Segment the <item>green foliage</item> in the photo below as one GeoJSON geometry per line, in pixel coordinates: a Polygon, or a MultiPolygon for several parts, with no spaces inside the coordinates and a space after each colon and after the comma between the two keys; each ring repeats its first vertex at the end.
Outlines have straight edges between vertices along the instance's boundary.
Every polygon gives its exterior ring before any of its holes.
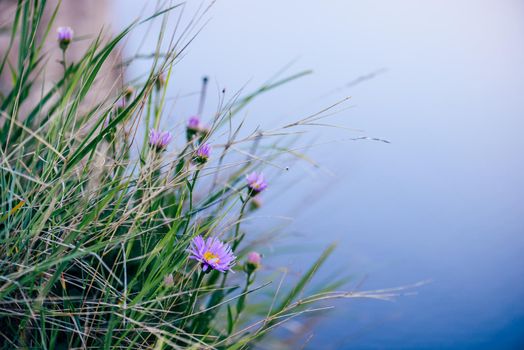
{"type": "MultiPolygon", "coordinates": [[[[224,161],[235,145],[250,150],[260,146],[261,132],[238,140],[238,129],[231,131],[232,119],[258,95],[302,76],[305,72],[267,84],[244,97],[238,96],[221,107],[212,118],[210,131],[167,152],[154,151],[134,134],[159,126],[167,85],[159,86],[159,78],[168,80],[177,58],[190,43],[172,39],[167,53],[155,52],[150,74],[135,86],[136,92],[122,108],[117,105],[126,92],[122,89],[93,102],[87,98],[109,67],[108,59],[122,41],[135,27],[170,14],[177,6],[162,10],[142,21],[135,22],[112,39],[94,38],[81,58],[73,62],[62,61],[64,76],[47,89],[41,89],[46,65],[50,64],[42,50],[57,9],[53,9],[50,23],[42,23],[46,2],[41,0],[19,1],[13,22],[9,47],[1,58],[0,73],[9,75],[13,81],[7,93],[0,98],[0,153],[0,338],[4,348],[16,347],[54,349],[79,348],[235,348],[245,348],[258,341],[283,320],[300,314],[306,308],[298,301],[317,270],[334,248],[330,246],[287,294],[261,306],[250,305],[250,295],[269,285],[256,282],[256,273],[248,274],[242,270],[245,246],[241,223],[250,213],[245,209],[248,201],[244,175],[264,164],[254,157],[226,166],[224,161]],[[188,259],[187,246],[195,235],[215,236],[234,245],[239,260],[235,274],[213,272],[204,276],[197,264],[188,259]],[[196,166],[190,161],[198,144],[229,129],[229,136],[214,165],[196,166]],[[15,42],[19,43],[16,63],[7,58],[15,42]],[[39,37],[38,30],[46,34],[39,37]]],[[[265,161],[271,161],[283,154],[301,155],[287,150],[281,139],[269,145],[265,161]]]]}

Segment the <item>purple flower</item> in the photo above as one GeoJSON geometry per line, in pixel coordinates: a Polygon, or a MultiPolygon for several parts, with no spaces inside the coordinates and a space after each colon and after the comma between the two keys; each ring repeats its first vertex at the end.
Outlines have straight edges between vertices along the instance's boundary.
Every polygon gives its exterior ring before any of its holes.
{"type": "Polygon", "coordinates": [[[210,156],[211,152],[211,146],[207,143],[200,145],[196,152],[196,154],[193,159],[194,162],[199,164],[203,164],[207,162],[210,156]]]}
{"type": "Polygon", "coordinates": [[[197,134],[199,133],[201,125],[201,123],[200,119],[198,115],[194,115],[189,118],[187,124],[186,132],[186,136],[188,141],[192,141],[197,134]]]}
{"type": "Polygon", "coordinates": [[[198,131],[200,127],[201,123],[200,119],[198,115],[193,115],[195,116],[192,116],[188,119],[187,128],[191,130],[198,131]]]}
{"type": "Polygon", "coordinates": [[[231,269],[235,262],[236,257],[234,256],[230,246],[214,237],[210,237],[205,240],[201,236],[197,236],[192,241],[188,250],[190,254],[189,258],[198,261],[202,264],[202,271],[207,272],[211,270],[216,270],[221,272],[225,272],[231,269]]]}
{"type": "Polygon", "coordinates": [[[165,150],[165,149],[170,142],[172,138],[172,136],[170,132],[166,131],[160,131],[155,129],[151,129],[150,131],[149,140],[149,145],[159,151],[165,150]]]}
{"type": "Polygon", "coordinates": [[[208,127],[202,123],[200,118],[198,115],[194,115],[189,118],[187,124],[186,132],[188,141],[192,141],[194,137],[198,135],[202,138],[206,136],[210,131],[208,127]]]}
{"type": "Polygon", "coordinates": [[[264,178],[264,174],[260,173],[253,172],[247,176],[247,185],[249,190],[249,194],[254,197],[255,196],[266,189],[268,185],[264,178]]]}
{"type": "Polygon", "coordinates": [[[73,39],[74,32],[73,31],[70,27],[59,27],[57,30],[57,38],[60,46],[62,50],[65,50],[73,39]]]}
{"type": "Polygon", "coordinates": [[[260,265],[262,256],[261,255],[260,253],[253,251],[247,254],[247,262],[252,264],[259,265],[260,265]]]}

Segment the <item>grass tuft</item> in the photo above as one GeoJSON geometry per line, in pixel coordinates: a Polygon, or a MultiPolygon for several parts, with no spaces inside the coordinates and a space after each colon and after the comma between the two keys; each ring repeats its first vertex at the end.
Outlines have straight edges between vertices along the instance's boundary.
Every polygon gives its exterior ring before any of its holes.
{"type": "MultiPolygon", "coordinates": [[[[336,298],[370,297],[379,299],[393,297],[399,290],[354,293],[308,288],[313,276],[335,248],[330,245],[295,284],[275,283],[259,281],[259,266],[246,263],[246,253],[256,248],[257,239],[246,244],[244,223],[257,207],[256,189],[249,189],[246,174],[274,165],[280,157],[308,158],[292,146],[300,127],[314,125],[343,101],[301,120],[268,131],[256,130],[244,137],[240,131],[244,123],[235,119],[243,109],[260,95],[308,74],[303,72],[268,82],[252,93],[236,94],[229,100],[224,98],[216,112],[193,131],[181,124],[168,128],[171,143],[160,134],[152,146],[148,134],[161,125],[169,79],[179,59],[200,29],[201,13],[185,28],[171,33],[161,32],[156,52],[144,58],[152,61],[149,75],[133,82],[132,89],[118,82],[106,91],[99,91],[100,83],[142,55],[116,63],[110,58],[118,55],[120,45],[135,28],[155,20],[165,21],[168,15],[183,8],[180,3],[167,7],[136,21],[112,38],[106,39],[103,33],[92,39],[79,59],[69,60],[68,52],[78,43],[62,44],[61,77],[52,83],[45,74],[56,62],[48,61],[48,54],[43,48],[59,8],[50,9],[52,16],[43,16],[48,4],[41,0],[20,0],[13,13],[8,48],[0,59],[0,75],[11,77],[0,98],[0,342],[2,348],[82,349],[182,349],[245,349],[260,341],[284,321],[325,309],[324,301],[336,298]],[[188,246],[199,235],[205,237],[216,237],[232,247],[237,258],[232,271],[203,273],[201,264],[189,259],[188,246]],[[200,146],[209,143],[213,148],[211,155],[196,153],[200,146]],[[267,303],[254,296],[263,290],[273,295],[267,303]]],[[[200,94],[204,101],[207,79],[200,94]]],[[[342,284],[332,280],[333,288],[342,284]]]]}

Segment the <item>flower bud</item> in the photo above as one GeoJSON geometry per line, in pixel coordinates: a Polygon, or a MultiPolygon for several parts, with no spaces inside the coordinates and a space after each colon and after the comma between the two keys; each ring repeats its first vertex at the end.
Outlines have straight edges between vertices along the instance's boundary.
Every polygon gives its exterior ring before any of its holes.
{"type": "Polygon", "coordinates": [[[172,136],[170,132],[166,131],[162,131],[154,129],[150,129],[149,141],[149,145],[154,149],[157,151],[161,151],[165,150],[167,146],[171,141],[172,140],[172,136]]]}
{"type": "Polygon", "coordinates": [[[249,253],[248,252],[245,265],[245,269],[247,273],[251,273],[258,269],[261,265],[261,261],[262,257],[258,252],[253,251],[249,253]]]}
{"type": "Polygon", "coordinates": [[[195,156],[193,157],[193,161],[198,164],[203,164],[207,162],[211,154],[211,146],[207,143],[200,145],[196,152],[195,156]]]}
{"type": "Polygon", "coordinates": [[[206,138],[210,132],[209,127],[202,123],[200,118],[197,114],[189,118],[187,124],[186,130],[187,140],[192,141],[196,137],[198,137],[200,141],[206,138]]]}
{"type": "Polygon", "coordinates": [[[63,50],[67,49],[73,38],[74,33],[72,29],[69,27],[59,27],[57,30],[57,37],[59,44],[60,48],[63,50]]]}
{"type": "Polygon", "coordinates": [[[186,132],[188,141],[191,141],[199,131],[201,123],[200,118],[198,115],[194,115],[189,118],[187,124],[186,132]]]}

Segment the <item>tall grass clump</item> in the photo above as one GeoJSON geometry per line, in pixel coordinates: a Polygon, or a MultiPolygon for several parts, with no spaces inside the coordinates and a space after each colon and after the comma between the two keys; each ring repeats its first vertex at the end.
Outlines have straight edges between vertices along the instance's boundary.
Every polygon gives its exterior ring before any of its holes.
{"type": "MultiPolygon", "coordinates": [[[[11,38],[0,59],[0,75],[9,77],[10,82],[0,97],[0,336],[2,348],[36,348],[49,349],[94,348],[160,349],[167,348],[220,349],[244,349],[261,340],[273,329],[285,321],[313,310],[315,303],[337,297],[364,297],[387,298],[393,292],[361,293],[330,292],[338,283],[315,290],[306,289],[314,274],[334,248],[329,246],[294,284],[258,282],[257,275],[264,262],[251,238],[247,243],[243,222],[257,207],[259,194],[272,186],[262,173],[282,155],[297,154],[286,150],[294,139],[292,129],[313,123],[324,116],[323,112],[271,131],[256,130],[241,137],[238,113],[258,95],[299,77],[305,73],[270,82],[252,93],[222,97],[216,112],[208,116],[179,117],[165,121],[166,87],[179,59],[198,31],[198,19],[169,35],[164,28],[161,32],[157,51],[149,57],[151,64],[148,75],[124,84],[117,81],[108,91],[97,91],[100,81],[107,79],[107,72],[120,71],[129,61],[113,64],[110,58],[119,57],[119,46],[134,28],[158,20],[165,24],[169,15],[181,9],[181,5],[170,6],[135,22],[109,40],[105,35],[81,39],[90,42],[79,59],[70,59],[68,54],[81,35],[68,27],[59,28],[57,38],[52,26],[58,9],[48,9],[44,0],[19,0],[7,31],[11,38]],[[61,65],[61,76],[52,82],[46,76],[48,67],[61,65]],[[264,288],[274,295],[268,302],[260,302],[252,295],[264,288]],[[57,62],[50,59],[57,51],[61,59],[57,62]],[[44,11],[52,13],[48,20],[44,20],[44,11]],[[44,43],[55,42],[49,51],[44,43]]],[[[208,84],[204,78],[202,97],[208,84]]]]}

